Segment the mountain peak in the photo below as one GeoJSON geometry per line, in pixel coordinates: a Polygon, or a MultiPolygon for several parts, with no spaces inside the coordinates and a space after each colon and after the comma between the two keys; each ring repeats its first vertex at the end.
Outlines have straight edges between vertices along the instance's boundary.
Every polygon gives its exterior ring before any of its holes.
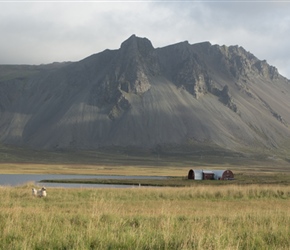
{"type": "Polygon", "coordinates": [[[138,51],[143,55],[148,52],[154,49],[150,40],[146,38],[142,38],[138,37],[134,34],[131,36],[121,44],[121,49],[126,51],[129,50],[138,51]]]}

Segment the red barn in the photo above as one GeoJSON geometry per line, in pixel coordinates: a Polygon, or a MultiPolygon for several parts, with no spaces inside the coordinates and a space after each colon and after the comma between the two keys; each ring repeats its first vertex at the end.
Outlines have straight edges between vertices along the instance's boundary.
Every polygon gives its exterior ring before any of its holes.
{"type": "Polygon", "coordinates": [[[213,170],[214,175],[214,179],[219,180],[232,180],[234,179],[234,175],[232,171],[230,170],[213,170]]]}
{"type": "Polygon", "coordinates": [[[203,180],[214,180],[214,173],[211,171],[203,171],[203,180]]]}
{"type": "Polygon", "coordinates": [[[188,179],[199,180],[232,180],[234,179],[234,175],[232,171],[230,170],[214,170],[210,171],[206,170],[194,170],[190,169],[188,173],[188,179]]]}

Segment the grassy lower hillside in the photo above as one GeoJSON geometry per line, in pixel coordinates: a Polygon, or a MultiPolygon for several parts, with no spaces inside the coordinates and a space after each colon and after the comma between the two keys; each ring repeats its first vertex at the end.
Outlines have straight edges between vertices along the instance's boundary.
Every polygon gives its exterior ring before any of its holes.
{"type": "MultiPolygon", "coordinates": [[[[148,186],[165,186],[180,187],[202,185],[225,185],[234,184],[238,185],[257,184],[266,185],[270,184],[281,185],[290,185],[290,174],[289,176],[290,165],[288,161],[277,156],[257,155],[246,156],[241,154],[218,151],[216,149],[215,154],[208,151],[208,155],[204,154],[202,157],[194,152],[191,154],[187,152],[156,152],[119,149],[105,149],[97,151],[56,151],[52,152],[10,147],[1,147],[0,174],[12,174],[16,173],[29,174],[35,173],[40,174],[76,174],[99,175],[118,175],[167,176],[171,178],[165,180],[135,179],[128,180],[120,179],[96,179],[89,177],[85,180],[58,180],[58,182],[101,184],[123,184],[148,186]],[[233,171],[235,176],[235,180],[230,182],[210,181],[195,182],[191,180],[187,180],[187,174],[190,169],[203,169],[207,170],[218,169],[229,169],[233,171]]],[[[56,182],[56,180],[47,180],[50,182],[56,182]]]]}
{"type": "Polygon", "coordinates": [[[290,166],[290,154],[284,151],[242,152],[235,152],[218,148],[199,146],[185,148],[181,147],[147,149],[131,148],[122,148],[114,147],[95,150],[58,150],[54,151],[36,150],[11,146],[0,146],[0,164],[9,163],[23,163],[46,164],[92,165],[113,166],[144,166],[163,167],[174,166],[178,167],[187,166],[197,166],[204,168],[214,166],[232,166],[236,168],[251,169],[267,168],[268,170],[283,171],[290,166]]]}

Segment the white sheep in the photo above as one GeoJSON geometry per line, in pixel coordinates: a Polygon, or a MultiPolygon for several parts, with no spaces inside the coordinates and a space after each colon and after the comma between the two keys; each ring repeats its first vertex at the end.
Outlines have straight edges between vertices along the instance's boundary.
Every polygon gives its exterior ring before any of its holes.
{"type": "Polygon", "coordinates": [[[42,186],[41,193],[40,197],[46,197],[47,195],[46,189],[47,188],[43,187],[42,186]]]}
{"type": "Polygon", "coordinates": [[[33,196],[42,197],[46,197],[47,195],[46,188],[44,187],[40,188],[42,189],[37,190],[34,188],[32,188],[32,194],[33,196]]]}
{"type": "Polygon", "coordinates": [[[33,196],[37,196],[37,190],[34,188],[32,188],[32,194],[33,196]]]}

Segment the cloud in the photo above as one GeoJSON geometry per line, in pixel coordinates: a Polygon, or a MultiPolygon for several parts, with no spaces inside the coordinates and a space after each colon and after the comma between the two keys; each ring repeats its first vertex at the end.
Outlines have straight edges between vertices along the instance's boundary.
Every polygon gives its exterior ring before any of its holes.
{"type": "Polygon", "coordinates": [[[289,12],[290,2],[227,2],[223,1],[187,2],[146,1],[124,2],[51,2],[23,2],[12,3],[4,2],[0,3],[1,12],[0,17],[0,32],[1,36],[0,43],[0,64],[32,64],[49,63],[55,61],[78,61],[89,55],[108,49],[117,49],[123,41],[133,34],[150,39],[155,47],[161,47],[178,42],[187,40],[191,43],[209,41],[213,44],[238,45],[242,46],[260,59],[265,59],[271,64],[277,67],[282,74],[290,78],[290,51],[288,47],[290,36],[290,21],[289,12]]]}
{"type": "Polygon", "coordinates": [[[210,1],[201,3],[174,3],[171,5],[163,3],[163,7],[174,9],[177,17],[172,16],[172,20],[175,20],[175,25],[172,26],[173,30],[179,30],[178,37],[183,38],[191,43],[195,43],[201,41],[209,41],[213,44],[226,45],[240,45],[255,55],[261,60],[265,59],[271,64],[277,67],[282,74],[290,78],[290,50],[287,48],[290,41],[290,19],[289,12],[290,2],[240,2],[242,1],[232,2],[217,1],[215,2],[210,1]]]}

